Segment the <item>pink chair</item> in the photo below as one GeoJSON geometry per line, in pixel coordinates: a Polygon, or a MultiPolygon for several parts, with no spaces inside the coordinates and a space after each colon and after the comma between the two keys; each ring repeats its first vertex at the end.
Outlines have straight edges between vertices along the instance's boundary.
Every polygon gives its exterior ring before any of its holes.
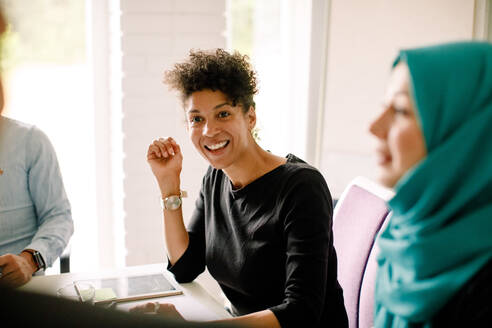
{"type": "Polygon", "coordinates": [[[386,203],[392,196],[393,192],[363,177],[356,177],[344,191],[336,205],[334,212],[333,230],[334,236],[334,245],[337,252],[338,264],[338,279],[344,293],[344,299],[350,328],[368,328],[373,326],[373,311],[374,287],[376,275],[376,252],[373,248],[375,239],[389,213],[386,203]]]}

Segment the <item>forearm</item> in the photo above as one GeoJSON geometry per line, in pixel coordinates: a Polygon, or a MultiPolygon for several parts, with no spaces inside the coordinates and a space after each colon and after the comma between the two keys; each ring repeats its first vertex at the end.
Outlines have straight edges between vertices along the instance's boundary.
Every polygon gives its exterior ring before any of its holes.
{"type": "Polygon", "coordinates": [[[164,224],[164,233],[167,250],[170,263],[174,265],[179,258],[183,255],[187,248],[189,244],[189,237],[184,224],[181,207],[180,209],[174,210],[163,210],[164,224]]]}
{"type": "Polygon", "coordinates": [[[41,223],[32,240],[25,248],[39,251],[46,263],[46,267],[50,267],[57,258],[62,254],[68,243],[73,233],[74,229],[70,211],[68,210],[41,219],[41,223]]]}
{"type": "Polygon", "coordinates": [[[211,323],[227,323],[236,324],[241,327],[262,328],[281,328],[280,324],[273,312],[269,310],[264,310],[241,316],[225,319],[214,321],[211,323]]]}
{"type": "MultiPolygon", "coordinates": [[[[189,244],[189,237],[185,227],[182,212],[182,207],[174,210],[163,209],[164,231],[165,240],[169,259],[171,265],[174,265],[185,252],[189,244]]],[[[175,181],[163,183],[159,183],[159,187],[161,191],[161,197],[163,198],[173,195],[180,195],[180,183],[179,178],[175,181]]]]}

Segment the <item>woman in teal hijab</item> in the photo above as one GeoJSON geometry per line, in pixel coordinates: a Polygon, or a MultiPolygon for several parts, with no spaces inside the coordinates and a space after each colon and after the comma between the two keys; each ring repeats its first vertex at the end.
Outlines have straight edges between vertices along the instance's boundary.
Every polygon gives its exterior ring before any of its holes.
{"type": "Polygon", "coordinates": [[[396,194],[389,204],[393,214],[388,225],[377,239],[380,251],[376,292],[375,327],[446,327],[455,326],[480,327],[492,323],[492,45],[484,42],[462,42],[402,51],[395,62],[382,113],[371,125],[371,133],[377,137],[381,183],[395,188],[396,194]]]}

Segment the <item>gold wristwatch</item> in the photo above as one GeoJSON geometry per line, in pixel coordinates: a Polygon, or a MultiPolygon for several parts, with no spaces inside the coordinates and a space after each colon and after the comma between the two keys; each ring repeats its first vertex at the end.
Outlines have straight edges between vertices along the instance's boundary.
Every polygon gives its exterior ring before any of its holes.
{"type": "Polygon", "coordinates": [[[162,209],[171,210],[176,210],[180,208],[182,204],[182,198],[188,197],[187,196],[187,192],[182,190],[181,190],[179,195],[171,195],[164,198],[161,198],[161,205],[162,209]]]}

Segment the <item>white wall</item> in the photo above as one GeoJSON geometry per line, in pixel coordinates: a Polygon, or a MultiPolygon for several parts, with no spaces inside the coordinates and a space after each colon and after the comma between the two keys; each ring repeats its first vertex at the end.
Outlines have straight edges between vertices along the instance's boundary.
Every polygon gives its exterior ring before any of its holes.
{"type": "MultiPolygon", "coordinates": [[[[195,151],[187,136],[183,111],[176,95],[168,91],[162,80],[164,71],[171,68],[175,63],[184,59],[192,48],[198,49],[225,48],[226,44],[225,35],[226,26],[225,9],[225,0],[121,0],[119,5],[121,9],[120,23],[121,33],[120,41],[122,53],[120,66],[122,71],[121,90],[122,96],[120,104],[112,104],[116,108],[121,105],[123,142],[122,146],[123,160],[123,197],[122,204],[123,218],[114,218],[121,221],[121,233],[125,235],[121,244],[127,249],[123,265],[128,266],[162,262],[166,261],[162,222],[162,214],[159,201],[160,193],[146,162],[146,150],[152,140],[159,137],[173,136],[179,143],[183,152],[184,158],[181,180],[181,188],[189,193],[183,204],[183,215],[187,224],[194,208],[194,203],[198,195],[203,175],[208,165],[195,151]]],[[[220,300],[219,287],[207,272],[198,279],[213,296],[220,300]]]]}
{"type": "Polygon", "coordinates": [[[392,62],[399,49],[453,40],[471,39],[473,34],[474,12],[474,0],[421,0],[405,1],[383,0],[366,1],[362,0],[332,0],[329,21],[327,77],[324,111],[324,121],[320,167],[334,196],[339,196],[343,189],[351,179],[357,175],[374,176],[376,167],[372,157],[373,141],[368,132],[368,125],[374,116],[378,113],[392,62]]]}
{"type": "Polygon", "coordinates": [[[164,70],[171,68],[174,63],[185,58],[191,48],[205,48],[225,47],[225,1],[219,0],[121,0],[121,38],[122,58],[121,65],[123,73],[122,86],[122,113],[123,149],[124,157],[123,164],[124,178],[123,182],[124,198],[123,202],[126,255],[125,265],[135,265],[162,262],[166,260],[163,236],[161,212],[159,201],[160,194],[146,161],[147,147],[153,139],[163,136],[172,136],[181,144],[184,156],[184,166],[182,174],[182,189],[189,191],[189,198],[184,201],[183,208],[185,221],[190,217],[206,166],[206,162],[197,155],[187,137],[182,109],[175,95],[168,91],[162,82],[164,70]]]}
{"type": "Polygon", "coordinates": [[[260,146],[279,156],[284,156],[291,152],[301,158],[306,160],[306,146],[307,114],[305,110],[308,96],[308,90],[310,43],[311,0],[270,0],[255,2],[253,22],[253,37],[254,41],[252,57],[252,63],[257,73],[259,92],[255,97],[257,116],[257,126],[259,130],[260,146]]]}

